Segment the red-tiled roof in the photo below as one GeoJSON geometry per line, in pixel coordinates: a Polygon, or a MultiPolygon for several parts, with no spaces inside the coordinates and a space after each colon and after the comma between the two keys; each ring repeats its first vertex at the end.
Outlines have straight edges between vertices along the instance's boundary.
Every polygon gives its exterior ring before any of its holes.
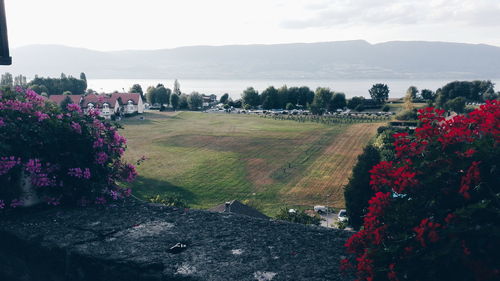
{"type": "Polygon", "coordinates": [[[119,93],[117,94],[112,94],[112,96],[118,100],[120,103],[120,100],[121,98],[121,105],[126,104],[127,104],[130,99],[132,101],[134,105],[138,105],[139,104],[140,94],[134,93],[119,93]]]}
{"type": "Polygon", "coordinates": [[[82,108],[87,108],[89,103],[92,103],[94,106],[94,108],[101,108],[104,103],[108,104],[110,108],[114,108],[116,101],[116,97],[113,96],[115,95],[108,96],[110,95],[98,95],[92,94],[86,96],[82,104],[82,108]]]}
{"type": "Polygon", "coordinates": [[[67,97],[70,97],[72,101],[73,104],[77,104],[78,105],[80,104],[81,96],[79,95],[50,95],[48,99],[53,102],[59,105],[60,105],[63,100],[67,97]]]}

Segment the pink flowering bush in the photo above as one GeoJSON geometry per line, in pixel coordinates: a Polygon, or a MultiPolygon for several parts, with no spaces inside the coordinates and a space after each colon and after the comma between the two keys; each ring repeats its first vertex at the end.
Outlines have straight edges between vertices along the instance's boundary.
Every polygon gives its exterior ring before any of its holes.
{"type": "Polygon", "coordinates": [[[43,97],[31,90],[27,90],[17,87],[14,92],[0,92],[0,209],[22,205],[23,192],[20,187],[23,178],[27,178],[39,197],[50,205],[66,204],[71,205],[104,204],[110,201],[122,198],[130,194],[130,190],[118,187],[118,182],[135,180],[136,175],[135,167],[122,161],[121,158],[126,148],[126,139],[118,134],[116,125],[106,122],[94,111],[84,115],[78,105],[69,104],[65,113],[55,105],[45,101],[43,97]]]}

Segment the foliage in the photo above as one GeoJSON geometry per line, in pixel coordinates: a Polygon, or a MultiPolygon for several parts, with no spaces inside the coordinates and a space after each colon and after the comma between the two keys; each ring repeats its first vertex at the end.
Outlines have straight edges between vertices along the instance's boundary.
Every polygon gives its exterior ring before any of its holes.
{"type": "Polygon", "coordinates": [[[69,104],[73,104],[73,103],[72,99],[68,96],[67,96],[61,101],[60,106],[61,110],[64,112],[68,112],[68,110],[67,109],[69,104]]]}
{"type": "MultiPolygon", "coordinates": [[[[499,163],[500,155],[500,102],[489,101],[484,105],[467,115],[459,115],[445,121],[444,111],[431,108],[419,110],[421,123],[412,137],[407,133],[397,134],[395,144],[396,160],[379,162],[371,171],[371,187],[376,193],[369,202],[368,212],[364,218],[363,229],[352,236],[346,243],[347,251],[355,255],[354,267],[360,280],[498,280],[500,276],[500,186],[498,182],[500,175],[499,163]]],[[[342,260],[342,267],[347,268],[352,264],[347,260],[342,260]]]]}
{"type": "Polygon", "coordinates": [[[177,94],[173,93],[172,93],[170,97],[170,103],[173,109],[175,110],[179,108],[179,96],[177,94]]]}
{"type": "Polygon", "coordinates": [[[382,107],[382,111],[385,112],[389,112],[390,110],[390,106],[389,105],[385,105],[382,107]]]}
{"type": "Polygon", "coordinates": [[[396,114],[395,118],[396,120],[405,121],[416,120],[417,118],[417,111],[414,109],[406,109],[404,110],[403,110],[397,114],[396,114]]]}
{"type": "Polygon", "coordinates": [[[155,90],[156,94],[155,96],[156,98],[156,103],[158,103],[161,105],[167,104],[167,106],[170,102],[171,89],[166,88],[162,85],[159,86],[157,86],[155,90]]]}
{"type": "Polygon", "coordinates": [[[117,183],[121,181],[133,181],[136,175],[134,166],[124,163],[121,159],[126,147],[126,140],[116,132],[119,127],[103,121],[95,110],[84,116],[78,105],[68,104],[66,114],[52,103],[45,103],[43,98],[30,89],[24,90],[18,86],[15,92],[3,92],[0,96],[0,163],[0,208],[19,205],[23,195],[19,189],[21,178],[28,177],[31,184],[41,198],[53,206],[61,203],[70,205],[103,204],[110,200],[116,200],[129,194],[130,190],[120,188],[117,183]]]}
{"type": "Polygon", "coordinates": [[[166,206],[182,208],[189,208],[189,206],[184,200],[183,201],[179,195],[165,196],[155,195],[157,196],[150,197],[148,201],[152,203],[162,204],[166,206]]]}
{"type": "Polygon", "coordinates": [[[276,217],[276,219],[281,220],[308,225],[320,225],[321,221],[321,218],[317,215],[311,216],[300,210],[295,210],[292,212],[289,211],[292,209],[286,208],[282,208],[276,217]]]}
{"type": "Polygon", "coordinates": [[[166,88],[161,84],[159,84],[155,87],[151,86],[147,89],[146,97],[148,102],[152,105],[159,104],[160,106],[166,104],[170,104],[171,92],[172,92],[170,89],[166,88]]]}
{"type": "Polygon", "coordinates": [[[14,77],[14,86],[20,86],[24,88],[28,87],[27,86],[27,80],[26,76],[24,76],[20,74],[20,75],[14,77]]]}
{"type": "Polygon", "coordinates": [[[285,109],[288,110],[294,110],[295,108],[294,104],[290,103],[287,103],[285,109]]]}
{"type": "Polygon", "coordinates": [[[247,104],[252,107],[255,107],[259,105],[260,103],[260,98],[258,93],[253,87],[249,87],[243,92],[242,97],[242,103],[246,105],[247,104]]]}
{"type": "Polygon", "coordinates": [[[180,94],[181,96],[180,84],[176,78],[174,82],[173,93],[179,96],[180,94]]]}
{"type": "Polygon", "coordinates": [[[227,103],[229,98],[229,94],[227,93],[225,93],[225,94],[221,96],[220,101],[220,103],[225,104],[227,103]]]}
{"type": "Polygon", "coordinates": [[[437,90],[436,96],[436,102],[439,107],[445,108],[447,102],[458,97],[462,97],[468,102],[481,102],[485,100],[484,97],[487,97],[494,93],[494,85],[490,80],[483,81],[455,81],[447,84],[441,88],[437,90]]]}
{"type": "Polygon", "coordinates": [[[179,97],[179,109],[184,109],[184,110],[189,108],[188,97],[186,94],[181,94],[179,97]]]}
{"type": "Polygon", "coordinates": [[[354,109],[360,105],[363,105],[365,99],[363,98],[365,97],[356,97],[356,96],[352,98],[347,102],[347,108],[352,109],[354,109]]]}
{"type": "Polygon", "coordinates": [[[327,111],[330,106],[330,104],[332,97],[333,93],[332,92],[329,88],[324,88],[318,87],[316,90],[312,103],[310,105],[310,110],[313,114],[317,115],[321,115],[327,111]]]}
{"type": "Polygon", "coordinates": [[[418,88],[414,86],[411,86],[407,89],[406,94],[407,100],[408,98],[410,102],[414,102],[416,100],[419,93],[419,92],[418,88]]]}
{"type": "Polygon", "coordinates": [[[50,95],[62,94],[63,92],[68,91],[76,95],[84,95],[87,88],[87,82],[84,80],[75,78],[71,76],[67,76],[63,73],[60,78],[50,78],[36,77],[31,81],[27,84],[31,87],[36,85],[40,87],[44,86],[47,91],[46,92],[50,95]]]}
{"type": "Polygon", "coordinates": [[[347,106],[346,97],[344,93],[339,93],[335,92],[332,97],[329,106],[329,111],[331,111],[332,112],[337,110],[338,109],[343,109],[347,106]]]}
{"type": "Polygon", "coordinates": [[[421,92],[421,97],[425,100],[430,101],[434,101],[436,97],[436,93],[428,89],[422,89],[421,92]]]}
{"type": "Polygon", "coordinates": [[[143,90],[140,84],[135,84],[130,88],[129,92],[132,93],[136,93],[140,94],[142,99],[144,100],[144,95],[143,90]]]}
{"type": "Polygon", "coordinates": [[[388,99],[390,90],[386,84],[378,83],[379,84],[374,84],[369,91],[371,98],[379,103],[385,103],[387,100],[388,99]]]}
{"type": "Polygon", "coordinates": [[[338,221],[336,224],[337,228],[340,229],[346,229],[348,225],[348,222],[344,221],[338,221]]]}
{"type": "Polygon", "coordinates": [[[465,111],[466,99],[463,97],[457,97],[455,98],[450,100],[445,103],[444,108],[455,112],[458,113],[462,113],[465,111]]]}
{"type": "Polygon", "coordinates": [[[13,87],[14,85],[13,77],[11,73],[7,72],[6,73],[1,75],[0,83],[0,87],[13,87]]]}
{"type": "Polygon", "coordinates": [[[260,96],[260,99],[262,106],[263,109],[276,109],[281,108],[279,98],[278,91],[274,86],[270,86],[264,90],[260,96]]]}
{"type": "Polygon", "coordinates": [[[48,93],[48,88],[46,86],[42,85],[32,85],[28,87],[30,89],[41,95],[43,93],[49,94],[48,93]]]}
{"type": "Polygon", "coordinates": [[[189,108],[192,110],[196,110],[200,109],[203,105],[203,99],[201,95],[197,92],[194,92],[189,95],[188,100],[189,108]]]}
{"type": "Polygon", "coordinates": [[[368,200],[374,195],[374,191],[370,187],[370,174],[369,172],[373,166],[380,162],[381,158],[378,149],[371,145],[367,145],[364,149],[363,153],[358,156],[357,162],[353,169],[351,177],[350,176],[349,181],[344,190],[344,194],[347,213],[349,217],[349,222],[354,229],[359,229],[363,223],[363,219],[368,207],[368,200]]]}

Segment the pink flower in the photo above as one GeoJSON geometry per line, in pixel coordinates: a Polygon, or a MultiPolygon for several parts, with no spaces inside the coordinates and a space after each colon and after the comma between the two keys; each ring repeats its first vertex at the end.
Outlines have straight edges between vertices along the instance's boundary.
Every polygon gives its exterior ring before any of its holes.
{"type": "Polygon", "coordinates": [[[91,173],[89,168],[86,168],[82,170],[81,168],[72,168],[68,169],[68,175],[77,178],[81,178],[88,179],[91,177],[91,173]]]}
{"type": "Polygon", "coordinates": [[[83,133],[82,132],[81,125],[78,123],[72,121],[71,124],[71,128],[76,132],[79,134],[83,133]]]}
{"type": "Polygon", "coordinates": [[[96,163],[101,165],[106,163],[108,159],[108,155],[104,152],[98,152],[96,155],[96,163]]]}
{"type": "Polygon", "coordinates": [[[19,207],[24,205],[24,202],[18,199],[13,199],[10,204],[10,207],[13,208],[19,207]]]}
{"type": "Polygon", "coordinates": [[[55,206],[60,205],[60,197],[58,198],[52,197],[49,197],[45,198],[45,200],[49,206],[50,205],[55,206]]]}
{"type": "Polygon", "coordinates": [[[67,110],[71,112],[75,112],[82,113],[81,107],[79,105],[75,104],[68,104],[67,106],[67,110]]]}
{"type": "Polygon", "coordinates": [[[35,116],[38,118],[38,122],[42,122],[44,120],[49,118],[49,115],[41,112],[40,111],[36,111],[38,112],[35,112],[35,116]]]}
{"type": "Polygon", "coordinates": [[[106,204],[107,201],[106,200],[104,197],[97,197],[95,200],[95,204],[102,205],[106,204]]]}
{"type": "Polygon", "coordinates": [[[0,209],[4,209],[5,208],[5,204],[4,200],[0,200],[0,209]]]}
{"type": "Polygon", "coordinates": [[[104,140],[102,138],[98,138],[94,141],[93,146],[94,150],[96,148],[102,147],[104,144],[104,140]]]}
{"type": "Polygon", "coordinates": [[[94,118],[99,116],[100,115],[100,111],[97,109],[89,109],[87,113],[89,116],[94,118]]]}
{"type": "Polygon", "coordinates": [[[20,164],[20,159],[13,156],[9,156],[11,157],[1,157],[0,160],[0,176],[6,174],[15,166],[20,164]]]}

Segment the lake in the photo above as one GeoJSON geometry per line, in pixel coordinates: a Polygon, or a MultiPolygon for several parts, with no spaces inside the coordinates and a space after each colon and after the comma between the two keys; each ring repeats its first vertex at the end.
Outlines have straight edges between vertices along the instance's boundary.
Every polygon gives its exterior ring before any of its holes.
{"type": "MultiPolygon", "coordinates": [[[[355,96],[360,96],[369,97],[368,90],[373,84],[380,83],[387,84],[390,90],[389,98],[396,98],[403,97],[409,86],[415,86],[419,89],[429,89],[434,91],[443,86],[447,83],[459,79],[433,79],[421,80],[417,79],[413,80],[407,79],[370,79],[322,80],[312,80],[308,79],[298,80],[285,80],[281,79],[271,80],[236,80],[196,79],[179,79],[182,93],[190,93],[194,91],[206,94],[216,94],[219,98],[223,93],[228,93],[232,99],[239,99],[244,89],[251,86],[260,92],[269,86],[281,87],[283,84],[289,87],[296,86],[307,86],[313,90],[318,87],[328,87],[337,92],[344,92],[348,98],[355,96]]],[[[98,92],[127,91],[134,84],[140,84],[145,92],[148,87],[161,83],[172,90],[175,79],[88,79],[88,87],[98,92]]],[[[489,79],[493,82],[500,82],[500,78],[495,79],[489,79]]]]}

